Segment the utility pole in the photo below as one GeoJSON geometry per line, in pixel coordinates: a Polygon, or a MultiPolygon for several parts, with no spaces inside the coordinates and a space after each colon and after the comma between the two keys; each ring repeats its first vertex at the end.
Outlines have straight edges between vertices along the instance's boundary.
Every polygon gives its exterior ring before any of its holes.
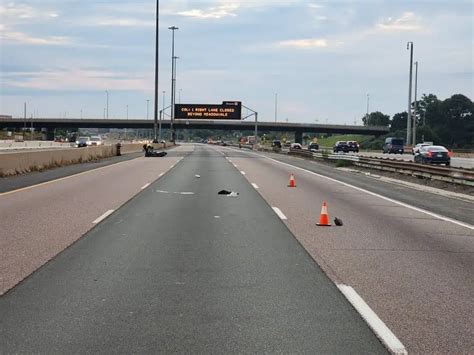
{"type": "Polygon", "coordinates": [[[176,61],[175,54],[175,48],[174,43],[175,35],[175,31],[179,29],[179,28],[175,26],[172,26],[168,28],[172,31],[172,75],[171,96],[171,121],[170,126],[171,136],[171,140],[173,143],[175,139],[174,134],[174,130],[173,126],[175,114],[175,106],[174,108],[175,100],[175,59],[176,61]]]}
{"type": "Polygon", "coordinates": [[[277,111],[278,97],[278,93],[275,93],[275,111],[274,109],[275,113],[274,111],[275,115],[275,124],[277,121],[277,111]]]}
{"type": "Polygon", "coordinates": [[[159,56],[159,0],[156,0],[156,25],[155,32],[156,30],[155,39],[155,76],[154,99],[154,136],[153,143],[158,143],[157,135],[158,125],[158,104],[159,106],[158,97],[158,88],[159,56]]]}
{"type": "Polygon", "coordinates": [[[414,105],[414,109],[413,128],[413,145],[416,145],[416,134],[417,114],[417,85],[418,65],[418,61],[416,61],[415,64],[415,89],[414,100],[415,100],[414,105]]]}
{"type": "Polygon", "coordinates": [[[412,83],[413,61],[413,42],[408,42],[407,45],[407,50],[410,50],[410,56],[409,77],[409,86],[408,99],[407,120],[407,131],[406,144],[410,145],[411,143],[411,109],[412,87],[412,83]]]}

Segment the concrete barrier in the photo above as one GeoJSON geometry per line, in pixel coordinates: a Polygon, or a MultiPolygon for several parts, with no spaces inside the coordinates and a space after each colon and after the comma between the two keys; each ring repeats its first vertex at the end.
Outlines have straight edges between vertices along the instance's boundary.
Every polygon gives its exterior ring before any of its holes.
{"type": "Polygon", "coordinates": [[[26,173],[33,171],[40,171],[45,169],[95,160],[116,155],[116,146],[101,146],[99,147],[75,148],[36,151],[16,152],[6,153],[0,154],[0,177],[26,173]]]}
{"type": "MultiPolygon", "coordinates": [[[[79,148],[74,148],[43,150],[36,151],[34,150],[0,153],[0,177],[8,176],[26,173],[33,171],[40,171],[56,167],[74,164],[96,160],[117,155],[117,149],[116,144],[109,145],[79,148]]],[[[143,150],[143,143],[121,144],[121,154],[127,154],[139,152],[143,150]]],[[[164,149],[164,144],[153,144],[155,149],[164,149]]]]}

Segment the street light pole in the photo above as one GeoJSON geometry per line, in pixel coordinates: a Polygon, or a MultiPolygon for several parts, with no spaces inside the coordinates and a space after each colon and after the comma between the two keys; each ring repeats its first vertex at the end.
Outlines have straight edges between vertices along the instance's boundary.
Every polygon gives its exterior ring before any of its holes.
{"type": "Polygon", "coordinates": [[[277,121],[277,111],[278,97],[278,93],[275,93],[275,111],[274,109],[275,113],[275,124],[277,121]]]}
{"type": "Polygon", "coordinates": [[[109,117],[109,94],[108,90],[104,91],[106,92],[106,119],[110,118],[109,117]]]}
{"type": "Polygon", "coordinates": [[[26,114],[26,109],[27,111],[26,106],[26,101],[24,104],[24,133],[26,130],[26,123],[27,125],[26,119],[27,121],[26,114]]]}
{"type": "Polygon", "coordinates": [[[408,42],[407,45],[407,50],[410,50],[410,57],[409,78],[409,85],[408,100],[407,121],[407,135],[406,144],[410,145],[411,143],[411,121],[412,117],[411,113],[411,109],[412,87],[412,83],[413,61],[413,42],[408,42]]]}
{"type": "Polygon", "coordinates": [[[145,101],[147,101],[146,119],[148,120],[149,118],[149,102],[150,100],[149,99],[145,101]]]}
{"type": "Polygon", "coordinates": [[[181,101],[181,95],[182,89],[179,89],[179,93],[178,91],[179,95],[178,102],[180,105],[181,101]]]}
{"type": "Polygon", "coordinates": [[[171,118],[170,127],[171,137],[171,141],[174,142],[174,131],[173,127],[175,112],[174,108],[175,100],[175,50],[174,43],[175,35],[175,31],[179,29],[179,28],[175,26],[172,26],[168,28],[172,31],[172,72],[171,99],[171,118]]]}
{"type": "Polygon", "coordinates": [[[126,108],[126,118],[128,121],[129,116],[128,114],[130,112],[128,110],[129,106],[127,103],[126,108]]]}
{"type": "Polygon", "coordinates": [[[416,143],[416,134],[417,114],[417,85],[418,65],[418,61],[416,61],[415,64],[415,82],[414,105],[414,109],[413,128],[413,145],[417,144],[416,143]]]}
{"type": "MultiPolygon", "coordinates": [[[[159,78],[158,74],[159,70],[159,0],[156,0],[156,26],[155,31],[156,29],[155,40],[155,76],[154,99],[154,136],[153,143],[158,143],[157,137],[158,121],[158,104],[159,106],[158,97],[158,86],[159,78]]],[[[148,108],[147,111],[148,113],[148,108]]]]}
{"type": "Polygon", "coordinates": [[[367,94],[367,102],[366,117],[366,123],[368,126],[369,114],[369,106],[370,98],[370,94],[367,94]]]}

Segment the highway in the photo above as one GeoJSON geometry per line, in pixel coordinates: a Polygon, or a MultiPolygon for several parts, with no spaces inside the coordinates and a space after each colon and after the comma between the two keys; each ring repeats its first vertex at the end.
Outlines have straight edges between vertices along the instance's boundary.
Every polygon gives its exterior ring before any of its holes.
{"type": "Polygon", "coordinates": [[[166,158],[137,158],[17,190],[0,193],[0,214],[2,221],[0,248],[6,255],[0,259],[0,335],[2,352],[93,353],[97,352],[126,353],[172,352],[187,353],[385,353],[387,348],[416,353],[470,353],[474,351],[474,279],[474,232],[473,199],[412,188],[289,156],[197,144],[181,146],[169,152],[166,158]],[[331,219],[339,217],[344,226],[316,227],[323,200],[327,202],[331,219]],[[235,198],[216,194],[223,189],[240,193],[235,198]],[[290,172],[295,175],[297,188],[287,187],[290,172]]]}

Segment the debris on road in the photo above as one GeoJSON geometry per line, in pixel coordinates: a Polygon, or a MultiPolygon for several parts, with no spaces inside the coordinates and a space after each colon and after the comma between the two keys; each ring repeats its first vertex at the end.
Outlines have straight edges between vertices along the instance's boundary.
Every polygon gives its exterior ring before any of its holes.
{"type": "Polygon", "coordinates": [[[334,223],[336,226],[343,226],[343,221],[340,219],[336,217],[335,216],[334,223]]]}
{"type": "Polygon", "coordinates": [[[239,193],[237,192],[225,190],[222,190],[217,193],[220,195],[227,195],[229,197],[235,197],[239,196],[239,193]]]}

